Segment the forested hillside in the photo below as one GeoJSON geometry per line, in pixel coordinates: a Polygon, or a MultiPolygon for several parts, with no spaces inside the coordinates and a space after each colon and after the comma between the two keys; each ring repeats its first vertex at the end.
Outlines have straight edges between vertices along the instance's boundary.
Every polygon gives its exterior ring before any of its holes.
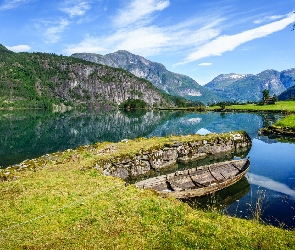
{"type": "Polygon", "coordinates": [[[148,81],[137,77],[127,71],[121,69],[117,69],[89,62],[72,57],[60,56],[54,54],[42,53],[15,53],[0,45],[0,108],[33,108],[50,109],[54,108],[61,109],[68,107],[82,107],[104,109],[108,109],[116,107],[121,103],[129,99],[139,99],[145,101],[150,107],[165,107],[174,105],[169,96],[160,91],[148,81]]]}

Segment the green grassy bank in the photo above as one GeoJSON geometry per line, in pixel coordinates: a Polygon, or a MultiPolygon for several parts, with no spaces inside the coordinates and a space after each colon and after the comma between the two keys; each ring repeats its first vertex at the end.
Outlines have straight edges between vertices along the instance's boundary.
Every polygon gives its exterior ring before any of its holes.
{"type": "Polygon", "coordinates": [[[290,249],[295,248],[295,232],[263,225],[255,221],[249,221],[222,215],[216,211],[208,212],[193,209],[178,200],[170,198],[161,198],[152,191],[136,189],[133,185],[126,186],[123,181],[117,178],[104,176],[90,167],[99,157],[110,157],[110,155],[128,151],[128,148],[144,148],[154,144],[165,143],[170,140],[179,140],[184,137],[171,137],[167,138],[153,138],[149,140],[136,140],[125,143],[102,143],[45,156],[38,159],[27,161],[23,163],[29,167],[25,170],[17,172],[18,178],[0,183],[0,249],[290,249]],[[37,166],[43,164],[41,168],[37,166]]]}
{"type": "Polygon", "coordinates": [[[275,126],[286,127],[291,128],[289,129],[294,129],[294,133],[295,131],[295,114],[288,116],[280,120],[274,124],[275,126]]]}
{"type": "Polygon", "coordinates": [[[275,134],[273,135],[288,136],[289,138],[294,140],[295,134],[295,114],[292,114],[278,121],[272,125],[261,129],[258,131],[262,134],[269,135],[275,134]]]}
{"type": "MultiPolygon", "coordinates": [[[[279,101],[274,104],[268,104],[262,105],[254,104],[234,105],[226,106],[226,110],[231,111],[254,111],[252,112],[269,111],[276,112],[295,113],[295,101],[279,101]]],[[[218,110],[222,109],[218,106],[214,106],[209,108],[212,110],[218,110]]]]}

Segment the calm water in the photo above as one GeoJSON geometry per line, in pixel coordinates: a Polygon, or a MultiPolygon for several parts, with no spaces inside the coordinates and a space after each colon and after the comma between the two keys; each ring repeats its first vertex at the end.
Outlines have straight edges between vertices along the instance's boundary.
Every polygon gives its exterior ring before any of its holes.
{"type": "Polygon", "coordinates": [[[201,199],[192,199],[186,202],[193,206],[203,207],[210,206],[222,211],[227,214],[250,219],[254,214],[257,200],[262,199],[262,219],[267,223],[288,228],[295,228],[295,144],[289,143],[282,143],[266,137],[259,137],[257,133],[258,129],[274,122],[282,116],[278,115],[266,114],[228,113],[229,114],[211,113],[162,112],[151,112],[129,113],[114,112],[103,114],[85,112],[81,113],[75,112],[60,114],[53,114],[28,111],[24,112],[6,111],[0,111],[0,166],[5,167],[9,165],[16,164],[26,159],[40,156],[44,154],[63,150],[101,141],[111,141],[115,142],[127,138],[158,136],[165,136],[171,134],[219,133],[237,130],[245,130],[253,140],[252,148],[248,154],[251,158],[250,173],[238,183],[225,190],[201,199]]]}

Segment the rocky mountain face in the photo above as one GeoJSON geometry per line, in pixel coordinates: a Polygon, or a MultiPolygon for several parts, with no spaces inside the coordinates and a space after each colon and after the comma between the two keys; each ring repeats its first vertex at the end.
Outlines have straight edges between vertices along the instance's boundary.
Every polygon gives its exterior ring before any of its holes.
{"type": "Polygon", "coordinates": [[[148,81],[137,77],[127,71],[89,62],[72,57],[58,56],[53,54],[41,53],[14,53],[1,46],[0,51],[0,108],[19,107],[42,108],[54,105],[61,106],[61,105],[74,107],[79,106],[97,108],[110,108],[114,107],[128,99],[140,99],[152,106],[158,106],[165,107],[174,105],[169,96],[165,94],[148,81]]]}
{"type": "Polygon", "coordinates": [[[294,80],[295,78],[295,68],[280,72],[275,70],[266,70],[256,75],[248,74],[249,75],[231,74],[223,74],[216,77],[212,81],[204,86],[209,89],[224,99],[228,101],[236,101],[240,102],[255,101],[260,101],[262,97],[262,92],[264,89],[268,89],[271,95],[277,94],[277,96],[295,84],[294,80]]]}
{"type": "Polygon", "coordinates": [[[162,90],[171,95],[177,95],[193,101],[197,101],[205,103],[217,101],[222,99],[216,95],[210,90],[200,85],[190,77],[184,75],[171,72],[166,69],[164,65],[154,62],[148,60],[143,57],[133,54],[127,51],[120,50],[114,53],[108,54],[104,56],[103,55],[87,53],[77,53],[72,55],[72,57],[78,58],[96,63],[124,69],[141,78],[143,78],[151,82],[158,88],[162,90]]]}

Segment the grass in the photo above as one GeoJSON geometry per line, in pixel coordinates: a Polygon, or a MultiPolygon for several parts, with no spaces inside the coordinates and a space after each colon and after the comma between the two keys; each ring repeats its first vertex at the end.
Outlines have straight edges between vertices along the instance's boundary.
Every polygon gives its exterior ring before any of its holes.
{"type": "MultiPolygon", "coordinates": [[[[0,182],[0,249],[290,249],[295,248],[295,232],[264,225],[254,221],[249,221],[231,217],[212,211],[205,212],[201,210],[191,208],[186,204],[172,198],[160,198],[155,192],[148,190],[139,190],[133,185],[126,186],[124,182],[117,178],[102,175],[97,171],[89,167],[96,158],[99,151],[105,158],[121,147],[124,152],[130,150],[129,144],[135,147],[136,140],[125,143],[103,143],[88,147],[81,147],[75,151],[66,151],[47,156],[47,162],[43,158],[31,160],[31,164],[41,162],[45,163],[42,168],[32,168],[18,172],[18,178],[12,181],[0,182]],[[75,154],[79,151],[79,157],[75,154]]],[[[169,138],[151,138],[157,143],[163,143],[179,137],[169,138]]],[[[150,140],[140,139],[140,148],[148,148],[150,140]]]]}
{"type": "Polygon", "coordinates": [[[230,217],[213,212],[207,212],[192,209],[187,205],[175,199],[165,199],[158,197],[153,191],[140,190],[131,185],[126,187],[120,179],[104,176],[91,169],[81,171],[79,164],[67,163],[49,167],[35,172],[26,170],[18,180],[0,183],[0,197],[1,201],[0,210],[0,249],[285,249],[295,247],[295,233],[249,221],[230,217]]]}
{"type": "Polygon", "coordinates": [[[291,115],[290,115],[280,120],[274,124],[274,126],[283,127],[288,127],[294,129],[295,129],[295,114],[291,115]]]}
{"type": "MultiPolygon", "coordinates": [[[[235,110],[254,111],[276,111],[291,112],[295,112],[295,101],[279,101],[274,104],[259,105],[255,104],[235,105],[226,106],[226,110],[235,110]]],[[[215,107],[210,107],[210,109],[214,110],[218,110],[222,109],[218,106],[213,106],[215,107]]]]}
{"type": "Polygon", "coordinates": [[[292,142],[294,141],[295,135],[295,114],[293,114],[286,117],[267,127],[260,129],[260,133],[262,134],[269,135],[277,137],[277,140],[281,141],[292,142]]]}

